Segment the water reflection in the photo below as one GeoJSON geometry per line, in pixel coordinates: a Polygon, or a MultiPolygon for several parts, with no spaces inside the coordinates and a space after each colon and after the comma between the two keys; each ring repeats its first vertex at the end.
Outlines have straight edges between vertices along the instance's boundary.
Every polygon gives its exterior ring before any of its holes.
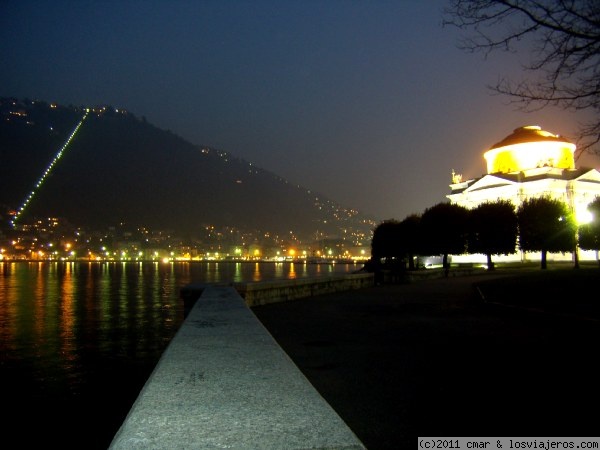
{"type": "Polygon", "coordinates": [[[260,282],[260,263],[256,262],[254,265],[254,270],[252,276],[252,281],[258,282],[259,280],[260,282]]]}
{"type": "Polygon", "coordinates": [[[44,445],[59,444],[64,448],[83,448],[75,443],[71,446],[66,440],[107,431],[107,435],[98,439],[97,448],[105,448],[118,427],[157,361],[182,322],[184,315],[183,301],[179,298],[179,289],[190,283],[216,283],[268,281],[275,279],[293,279],[350,272],[358,268],[353,265],[326,265],[290,263],[222,262],[193,263],[131,262],[5,262],[0,262],[0,391],[5,409],[12,414],[4,423],[11,436],[21,439],[32,424],[36,424],[44,445]],[[115,415],[119,410],[124,416],[115,415]],[[68,423],[69,433],[64,428],[68,423]]]}
{"type": "Polygon", "coordinates": [[[144,262],[127,263],[123,262],[1,262],[0,267],[0,345],[3,357],[8,353],[16,352],[22,358],[44,359],[59,354],[69,367],[74,367],[81,358],[79,347],[83,345],[100,353],[113,352],[132,354],[151,351],[163,345],[163,341],[171,335],[173,326],[180,321],[179,289],[186,284],[193,282],[221,283],[225,282],[264,281],[346,273],[355,269],[352,265],[325,265],[284,262],[271,263],[243,262],[174,263],[144,262]]]}
{"type": "Polygon", "coordinates": [[[280,279],[278,278],[283,278],[283,263],[279,262],[275,263],[275,278],[280,279]]]}
{"type": "Polygon", "coordinates": [[[243,279],[242,269],[241,267],[242,263],[240,262],[236,262],[235,265],[235,270],[233,280],[235,282],[241,282],[243,279]]]}

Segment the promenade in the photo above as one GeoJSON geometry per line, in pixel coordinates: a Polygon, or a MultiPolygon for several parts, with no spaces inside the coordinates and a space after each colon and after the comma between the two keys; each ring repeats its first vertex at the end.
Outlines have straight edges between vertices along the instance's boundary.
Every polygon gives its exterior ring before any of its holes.
{"type": "Polygon", "coordinates": [[[600,403],[600,381],[597,366],[600,325],[598,286],[600,270],[595,266],[587,268],[500,270],[467,276],[425,280],[406,284],[390,284],[287,302],[254,307],[253,311],[308,379],[370,450],[414,447],[417,436],[590,436],[597,435],[596,409],[600,403]]]}

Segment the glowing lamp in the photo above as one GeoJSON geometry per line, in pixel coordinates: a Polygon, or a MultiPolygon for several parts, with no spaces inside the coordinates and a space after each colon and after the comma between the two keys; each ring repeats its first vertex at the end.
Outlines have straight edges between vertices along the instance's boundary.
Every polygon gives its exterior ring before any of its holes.
{"type": "Polygon", "coordinates": [[[578,211],[575,216],[576,222],[581,225],[589,223],[593,221],[594,219],[593,215],[589,210],[585,209],[585,210],[578,211]]]}

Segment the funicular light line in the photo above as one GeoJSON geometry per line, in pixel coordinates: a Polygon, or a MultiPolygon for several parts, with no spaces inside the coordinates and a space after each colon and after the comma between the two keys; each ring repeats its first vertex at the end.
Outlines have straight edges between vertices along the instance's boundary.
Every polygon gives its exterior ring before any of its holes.
{"type": "Polygon", "coordinates": [[[56,154],[37,182],[20,207],[11,222],[12,226],[14,227],[16,222],[23,213],[28,205],[56,164],[77,133],[83,123],[87,117],[89,111],[86,111],[82,118],[61,148],[56,154]]]}

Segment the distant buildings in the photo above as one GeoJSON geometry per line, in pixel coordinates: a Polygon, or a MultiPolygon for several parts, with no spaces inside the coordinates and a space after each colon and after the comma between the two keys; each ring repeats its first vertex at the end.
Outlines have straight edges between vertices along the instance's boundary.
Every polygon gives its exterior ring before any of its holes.
{"type": "MultiPolygon", "coordinates": [[[[525,199],[546,196],[563,201],[571,208],[577,221],[581,222],[586,218],[588,204],[600,195],[600,171],[590,168],[576,168],[574,156],[576,145],[559,136],[543,130],[538,126],[525,126],[516,129],[501,141],[493,145],[483,155],[487,163],[487,174],[475,179],[462,180],[462,175],[452,172],[451,193],[446,197],[453,203],[472,209],[484,202],[509,199],[517,209],[525,199]]],[[[497,261],[534,258],[539,256],[518,254],[495,258],[497,261]]],[[[474,255],[453,256],[453,262],[474,261],[474,255]]],[[[596,252],[581,252],[580,259],[596,259],[596,252]]],[[[571,255],[554,254],[547,257],[555,260],[570,259],[571,255]]]]}

